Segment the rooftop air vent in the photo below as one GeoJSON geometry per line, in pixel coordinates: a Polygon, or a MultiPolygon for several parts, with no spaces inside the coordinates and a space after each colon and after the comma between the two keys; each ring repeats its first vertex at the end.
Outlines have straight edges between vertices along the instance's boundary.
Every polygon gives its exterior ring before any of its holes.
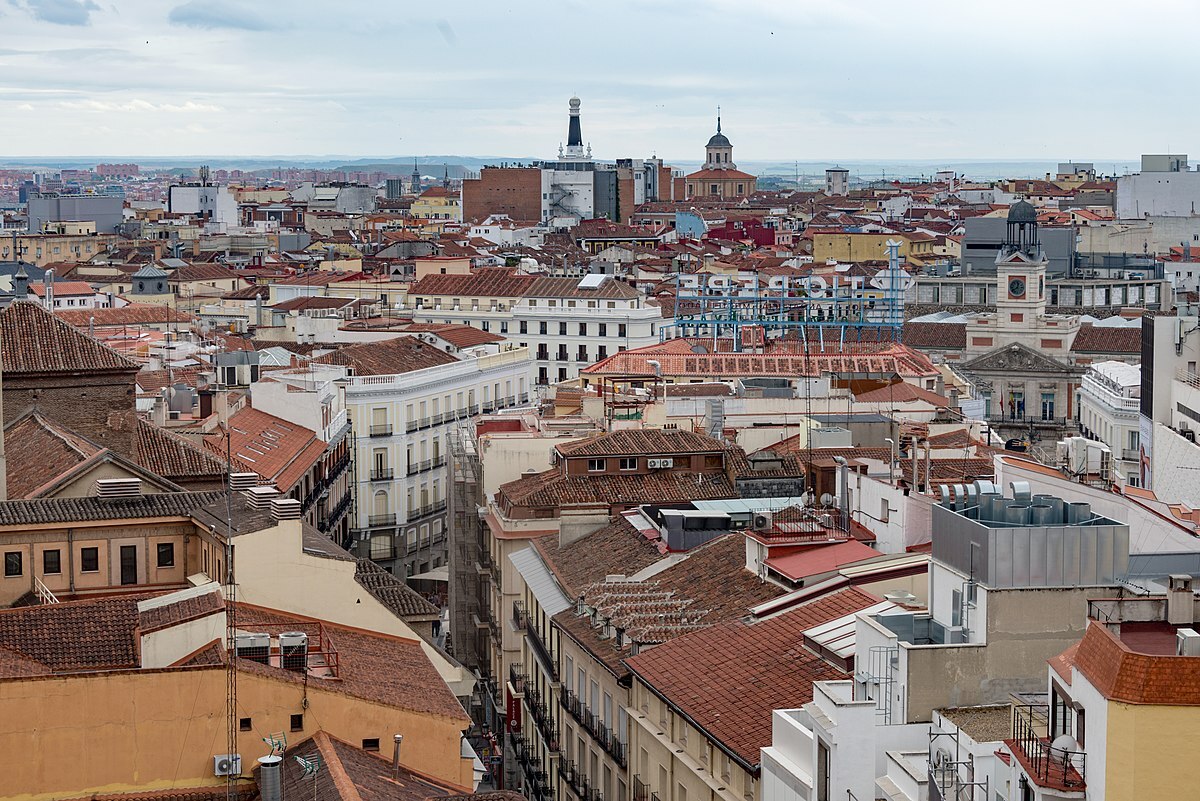
{"type": "Polygon", "coordinates": [[[279,493],[275,487],[265,486],[254,486],[244,491],[244,495],[248,498],[252,508],[259,509],[269,508],[273,499],[277,497],[279,493]]]}
{"type": "Polygon", "coordinates": [[[289,498],[276,498],[271,501],[271,506],[272,516],[277,520],[293,520],[300,519],[302,510],[300,501],[289,498]]]}
{"type": "Polygon", "coordinates": [[[244,491],[257,486],[259,480],[258,475],[252,472],[238,472],[229,474],[229,486],[232,491],[244,491]]]}
{"type": "Polygon", "coordinates": [[[142,493],[141,479],[136,478],[112,478],[108,479],[97,479],[95,483],[96,495],[101,498],[107,499],[140,497],[142,493]]]}

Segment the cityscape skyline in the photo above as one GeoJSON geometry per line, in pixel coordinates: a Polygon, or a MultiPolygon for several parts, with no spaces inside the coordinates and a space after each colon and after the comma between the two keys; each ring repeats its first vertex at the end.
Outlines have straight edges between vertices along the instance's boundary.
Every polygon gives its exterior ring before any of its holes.
{"type": "MultiPolygon", "coordinates": [[[[106,8],[88,0],[20,0],[0,9],[10,45],[0,49],[1,138],[10,157],[86,152],[156,157],[198,153],[515,153],[550,159],[564,135],[566,99],[574,93],[583,98],[583,134],[598,159],[656,154],[670,160],[694,158],[714,125],[717,105],[743,161],[871,158],[1063,160],[1081,149],[1108,155],[1178,151],[1197,121],[1187,106],[1176,108],[1169,81],[1148,81],[1148,67],[1111,68],[1111,55],[1122,43],[1151,32],[1155,2],[1133,21],[1096,12],[1085,43],[1071,37],[1071,9],[1020,2],[1006,5],[1006,14],[1022,22],[1018,41],[1007,26],[987,25],[988,11],[937,2],[920,19],[901,17],[880,4],[837,5],[709,2],[644,8],[628,4],[610,11],[610,19],[631,21],[601,36],[583,32],[599,22],[582,3],[561,4],[550,19],[533,3],[496,8],[467,4],[456,18],[349,3],[335,21],[316,3],[295,3],[284,17],[232,2],[193,0],[168,6],[135,0],[106,8]],[[1154,141],[1136,125],[1107,125],[1090,130],[1085,143],[1068,123],[1080,109],[1118,107],[1128,121],[1155,115],[1154,141]],[[936,18],[936,36],[921,25],[936,18]]],[[[1155,75],[1183,66],[1183,55],[1168,48],[1156,56],[1155,75]]],[[[1200,9],[1175,8],[1172,17],[1182,27],[1200,20],[1200,9]]]]}

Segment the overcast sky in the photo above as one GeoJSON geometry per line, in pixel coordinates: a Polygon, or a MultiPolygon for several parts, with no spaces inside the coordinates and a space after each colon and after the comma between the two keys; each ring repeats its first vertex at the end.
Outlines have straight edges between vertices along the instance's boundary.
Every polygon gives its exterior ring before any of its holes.
{"type": "Polygon", "coordinates": [[[575,92],[582,98],[583,132],[599,159],[657,154],[669,159],[700,159],[719,103],[737,159],[1135,159],[1141,152],[1189,152],[1200,112],[1193,98],[1197,68],[1192,37],[1200,27],[1200,2],[1158,2],[945,0],[698,0],[513,2],[478,0],[438,3],[329,0],[0,0],[0,156],[351,155],[441,154],[552,157],[566,134],[567,99],[575,92]]]}

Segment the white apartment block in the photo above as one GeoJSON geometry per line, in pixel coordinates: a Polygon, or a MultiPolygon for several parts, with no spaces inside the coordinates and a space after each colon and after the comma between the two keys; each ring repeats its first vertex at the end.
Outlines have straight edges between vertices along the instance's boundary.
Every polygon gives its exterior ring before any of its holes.
{"type": "Polygon", "coordinates": [[[1085,435],[1105,443],[1111,450],[1118,480],[1131,486],[1139,486],[1140,405],[1141,367],[1115,361],[1093,363],[1082,378],[1078,395],[1079,425],[1085,435]]]}
{"type": "Polygon", "coordinates": [[[409,336],[392,340],[349,347],[320,358],[331,363],[314,368],[341,370],[345,402],[355,437],[355,507],[351,528],[353,550],[378,562],[402,577],[418,575],[447,565],[447,536],[448,458],[450,429],[457,421],[484,413],[529,402],[533,375],[528,351],[519,347],[500,350],[494,345],[468,349],[452,355],[409,336]]]}
{"type": "Polygon", "coordinates": [[[507,269],[482,269],[470,275],[431,275],[416,283],[408,293],[415,323],[462,323],[503,337],[529,350],[533,358],[535,379],[539,385],[575,379],[581,369],[621,351],[659,343],[661,328],[674,320],[662,318],[662,309],[626,283],[605,275],[588,275],[582,279],[545,277],[519,274],[507,269]]]}

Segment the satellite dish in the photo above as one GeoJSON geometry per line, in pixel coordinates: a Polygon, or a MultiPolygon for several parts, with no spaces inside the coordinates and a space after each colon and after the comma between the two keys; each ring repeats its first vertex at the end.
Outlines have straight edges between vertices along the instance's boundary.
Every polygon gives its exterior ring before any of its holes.
{"type": "Polygon", "coordinates": [[[834,500],[834,496],[829,493],[823,493],[820,497],[820,502],[822,506],[828,506],[832,504],[834,500]]]}

